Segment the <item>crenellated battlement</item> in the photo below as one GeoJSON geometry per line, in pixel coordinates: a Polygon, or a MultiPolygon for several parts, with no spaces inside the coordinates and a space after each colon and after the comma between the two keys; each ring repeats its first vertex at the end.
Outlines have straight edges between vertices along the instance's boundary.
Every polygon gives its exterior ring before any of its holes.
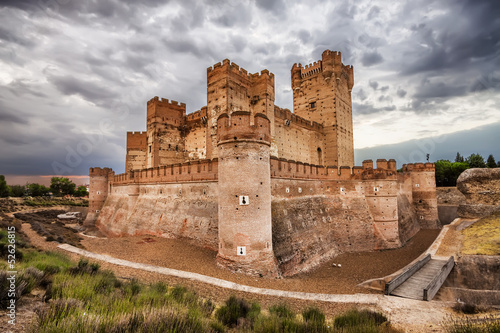
{"type": "Polygon", "coordinates": [[[253,74],[242,68],[238,65],[236,63],[232,62],[228,59],[224,59],[223,61],[216,64],[212,66],[207,68],[207,78],[209,78],[220,73],[225,72],[238,76],[243,79],[250,81],[259,80],[264,78],[268,78],[274,81],[274,74],[265,69],[259,72],[253,74]]]}
{"type": "Polygon", "coordinates": [[[330,180],[363,180],[384,179],[397,180],[397,173],[395,160],[388,160],[383,159],[377,160],[377,168],[373,168],[373,160],[365,160],[362,166],[356,166],[352,167],[346,166],[320,166],[282,158],[278,158],[271,156],[271,177],[276,178],[303,179],[330,180]]]}
{"type": "Polygon", "coordinates": [[[179,103],[178,101],[166,99],[167,98],[160,98],[157,96],[155,96],[147,102],[148,107],[151,104],[159,104],[166,105],[183,107],[184,109],[186,108],[186,104],[184,103],[179,103]]]}
{"type": "Polygon", "coordinates": [[[294,124],[313,130],[317,131],[322,132],[324,128],[323,125],[318,123],[314,121],[310,121],[294,114],[288,109],[275,106],[274,109],[275,121],[279,120],[285,122],[283,121],[289,120],[290,124],[294,124]]]}
{"type": "Polygon", "coordinates": [[[104,176],[106,177],[114,175],[114,171],[110,168],[106,167],[104,168],[96,167],[92,167],[90,168],[89,169],[89,175],[90,177],[99,176],[104,176]]]}
{"type": "Polygon", "coordinates": [[[218,166],[218,162],[217,158],[212,160],[200,160],[192,162],[179,163],[156,167],[130,171],[122,174],[115,175],[109,180],[112,180],[112,185],[141,184],[158,183],[171,183],[199,181],[217,181],[218,166]]]}
{"type": "Polygon", "coordinates": [[[253,125],[252,122],[252,116],[250,112],[246,111],[237,111],[228,116],[227,112],[220,115],[217,120],[217,140],[219,144],[228,141],[242,141],[249,140],[258,141],[269,145],[271,141],[270,128],[270,121],[266,115],[259,113],[253,117],[253,125]]]}
{"type": "Polygon", "coordinates": [[[434,163],[414,163],[412,164],[404,164],[402,168],[404,173],[405,172],[414,172],[412,171],[419,172],[435,172],[435,167],[434,163]]]}
{"type": "Polygon", "coordinates": [[[186,116],[186,120],[191,121],[195,121],[199,120],[204,117],[207,117],[207,107],[205,106],[198,110],[191,113],[186,116]]]}
{"type": "Polygon", "coordinates": [[[322,61],[320,60],[318,61],[307,65],[301,68],[301,77],[304,78],[310,76],[321,73],[323,70],[322,65],[322,61]]]}

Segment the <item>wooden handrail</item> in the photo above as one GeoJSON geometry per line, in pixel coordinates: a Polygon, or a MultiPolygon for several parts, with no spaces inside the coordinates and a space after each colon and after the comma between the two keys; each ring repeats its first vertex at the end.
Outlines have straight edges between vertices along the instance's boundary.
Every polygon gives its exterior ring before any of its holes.
{"type": "Polygon", "coordinates": [[[433,278],[433,279],[423,291],[423,298],[425,301],[429,301],[433,298],[440,288],[450,273],[454,266],[454,258],[452,255],[441,269],[440,273],[433,278]]]}
{"type": "Polygon", "coordinates": [[[431,259],[431,255],[429,254],[424,257],[424,258],[420,260],[400,274],[385,285],[385,295],[388,295],[395,289],[403,283],[422,267],[431,259]]]}

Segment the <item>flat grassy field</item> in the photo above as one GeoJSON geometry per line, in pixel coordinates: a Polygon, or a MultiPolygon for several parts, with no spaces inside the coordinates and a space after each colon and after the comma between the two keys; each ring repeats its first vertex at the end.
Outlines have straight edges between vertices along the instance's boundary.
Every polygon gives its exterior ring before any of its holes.
{"type": "Polygon", "coordinates": [[[469,227],[463,230],[462,232],[464,239],[462,250],[462,254],[467,255],[500,255],[500,213],[496,213],[492,215],[481,219],[469,227]]]}

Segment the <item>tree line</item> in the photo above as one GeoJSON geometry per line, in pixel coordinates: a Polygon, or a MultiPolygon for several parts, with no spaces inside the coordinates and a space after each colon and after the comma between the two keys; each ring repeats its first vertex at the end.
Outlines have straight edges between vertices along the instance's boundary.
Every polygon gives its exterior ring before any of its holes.
{"type": "Polygon", "coordinates": [[[495,168],[500,167],[500,161],[496,162],[494,156],[490,154],[485,162],[484,158],[479,154],[472,154],[466,158],[457,152],[454,162],[447,160],[438,160],[435,164],[435,170],[436,186],[440,187],[447,186],[456,186],[456,182],[460,174],[467,169],[472,168],[495,168]]]}
{"type": "Polygon", "coordinates": [[[8,185],[4,175],[0,175],[0,197],[6,197],[10,196],[15,197],[31,196],[35,197],[42,196],[47,196],[51,195],[60,197],[68,195],[79,197],[87,196],[88,192],[85,186],[77,186],[72,181],[64,177],[52,177],[50,186],[48,187],[40,184],[34,183],[23,185],[8,185]]]}

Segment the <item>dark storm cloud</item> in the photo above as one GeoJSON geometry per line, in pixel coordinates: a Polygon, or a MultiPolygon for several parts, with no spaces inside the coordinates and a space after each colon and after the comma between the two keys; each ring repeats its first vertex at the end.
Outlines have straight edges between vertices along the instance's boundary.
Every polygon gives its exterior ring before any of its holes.
{"type": "Polygon", "coordinates": [[[31,84],[26,80],[21,80],[17,79],[19,80],[14,80],[5,87],[13,94],[17,96],[26,95],[32,95],[38,97],[49,97],[44,93],[39,91],[39,87],[34,86],[36,85],[31,84]]]}
{"type": "Polygon", "coordinates": [[[372,89],[377,90],[378,86],[379,85],[377,81],[374,81],[370,80],[369,83],[369,85],[372,89]]]}
{"type": "Polygon", "coordinates": [[[29,39],[24,36],[17,34],[11,30],[9,30],[3,27],[0,27],[0,40],[10,43],[14,43],[25,47],[31,48],[36,44],[31,40],[29,39]]]}
{"type": "Polygon", "coordinates": [[[365,91],[363,91],[365,90],[361,88],[356,90],[358,91],[354,95],[362,101],[366,100],[367,99],[367,95],[365,91]]]}
{"type": "Polygon", "coordinates": [[[367,19],[369,20],[373,20],[371,19],[377,18],[381,10],[380,9],[378,6],[372,6],[370,9],[369,14],[368,12],[367,19]]]}
{"type": "Polygon", "coordinates": [[[28,124],[28,120],[24,117],[15,114],[15,111],[9,108],[0,101],[0,123],[4,123],[23,124],[28,124]]]}
{"type": "Polygon", "coordinates": [[[424,80],[418,87],[417,92],[412,96],[418,99],[439,98],[444,98],[456,96],[461,96],[465,95],[467,88],[466,86],[459,83],[446,83],[441,81],[437,82],[429,80],[424,80]]]}
{"type": "Polygon", "coordinates": [[[382,63],[383,62],[383,58],[378,52],[374,51],[375,52],[368,52],[363,54],[361,61],[363,65],[367,67],[382,63]]]}
{"type": "Polygon", "coordinates": [[[284,3],[283,0],[256,0],[256,4],[257,6],[265,11],[269,11],[274,13],[275,14],[281,14],[285,13],[285,8],[286,8],[284,3]]]}
{"type": "Polygon", "coordinates": [[[448,3],[452,9],[433,19],[426,19],[425,22],[411,27],[413,34],[412,38],[424,45],[415,50],[414,56],[418,57],[419,61],[405,63],[402,72],[407,75],[429,71],[441,71],[446,69],[463,70],[465,66],[473,66],[477,59],[499,56],[500,28],[500,22],[498,18],[500,14],[500,3],[496,1],[462,1],[455,3],[448,3]]]}
{"type": "Polygon", "coordinates": [[[398,96],[402,98],[406,96],[407,92],[408,91],[403,90],[405,89],[398,88],[397,93],[398,96]]]}
{"type": "Polygon", "coordinates": [[[306,44],[306,43],[310,42],[311,36],[310,32],[306,30],[302,29],[296,33],[298,38],[300,39],[302,43],[306,44]]]}
{"type": "Polygon", "coordinates": [[[66,95],[78,95],[90,102],[95,103],[99,101],[103,102],[110,99],[118,97],[118,94],[107,88],[100,82],[95,82],[87,80],[80,79],[70,76],[49,76],[48,79],[60,92],[66,95]]]}
{"type": "Polygon", "coordinates": [[[352,107],[354,116],[355,115],[364,115],[378,113],[383,112],[387,112],[396,110],[396,107],[393,105],[382,107],[375,107],[373,104],[369,103],[364,103],[364,104],[353,102],[353,106],[352,107]]]}

